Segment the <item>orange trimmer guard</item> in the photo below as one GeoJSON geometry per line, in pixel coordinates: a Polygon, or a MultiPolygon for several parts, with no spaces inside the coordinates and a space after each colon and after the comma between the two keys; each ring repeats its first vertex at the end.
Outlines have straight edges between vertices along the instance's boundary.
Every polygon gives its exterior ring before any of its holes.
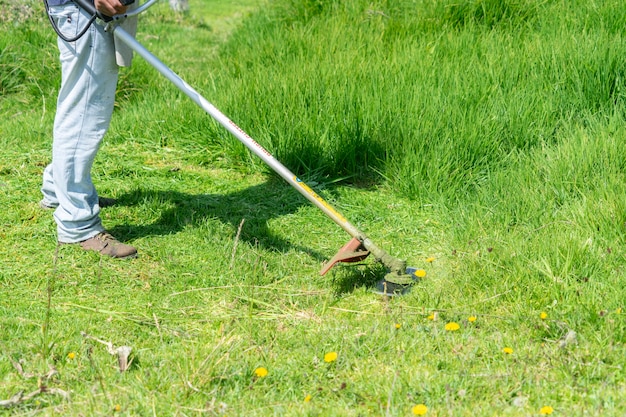
{"type": "Polygon", "coordinates": [[[352,262],[357,262],[365,259],[370,253],[363,245],[363,244],[358,238],[352,238],[347,244],[342,247],[332,259],[323,266],[319,275],[323,275],[330,270],[333,266],[339,262],[351,263],[352,262]]]}

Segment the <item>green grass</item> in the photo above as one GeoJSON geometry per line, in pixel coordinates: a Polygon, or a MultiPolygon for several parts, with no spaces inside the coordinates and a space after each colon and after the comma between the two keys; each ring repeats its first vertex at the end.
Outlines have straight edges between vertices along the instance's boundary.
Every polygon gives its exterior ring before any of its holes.
{"type": "Polygon", "coordinates": [[[555,415],[623,416],[626,412],[624,279],[626,222],[626,168],[624,8],[620,1],[358,0],[191,1],[191,12],[175,16],[164,2],[147,12],[140,22],[139,40],[391,254],[428,273],[404,298],[383,299],[370,291],[383,272],[372,260],[353,266],[338,266],[322,278],[318,268],[350,238],[258,160],[140,58],[121,73],[114,119],[92,172],[100,193],[120,200],[120,205],[102,210],[103,223],[114,235],[138,247],[141,257],[129,262],[108,260],[73,246],[58,247],[52,214],[37,208],[41,173],[50,158],[51,130],[59,78],[54,36],[37,1],[20,6],[0,0],[13,18],[0,18],[0,357],[0,401],[46,387],[51,389],[0,410],[0,415],[126,416],[275,415],[331,416],[412,415],[412,406],[426,404],[429,416],[530,416],[551,405],[555,415]],[[103,342],[133,347],[133,366],[122,374],[103,342]],[[327,352],[338,352],[336,362],[323,361],[327,352]],[[266,377],[254,377],[258,366],[269,370],[266,377]],[[461,325],[458,331],[444,330],[449,321],[461,325]]]}

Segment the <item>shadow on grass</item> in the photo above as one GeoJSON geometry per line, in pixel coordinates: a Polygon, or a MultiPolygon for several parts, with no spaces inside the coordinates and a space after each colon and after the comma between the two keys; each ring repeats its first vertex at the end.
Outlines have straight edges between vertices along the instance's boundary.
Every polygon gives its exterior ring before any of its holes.
{"type": "Polygon", "coordinates": [[[150,224],[140,225],[121,225],[107,230],[115,236],[123,236],[129,239],[151,236],[174,234],[190,226],[198,226],[205,223],[206,219],[217,219],[221,222],[230,225],[236,234],[243,218],[245,220],[239,238],[250,245],[281,252],[291,249],[302,251],[320,262],[325,261],[329,258],[311,249],[289,241],[273,233],[268,227],[268,220],[295,213],[301,206],[310,204],[305,198],[279,182],[271,180],[236,192],[221,194],[190,194],[177,191],[138,189],[118,197],[118,206],[134,206],[143,205],[154,209],[159,215],[158,219],[150,224]]]}
{"type": "Polygon", "coordinates": [[[333,268],[333,288],[336,296],[340,296],[347,293],[350,293],[359,288],[373,289],[378,282],[383,279],[388,270],[380,263],[374,263],[370,258],[367,263],[351,264],[341,264],[333,268]]]}
{"type": "MultiPolygon", "coordinates": [[[[274,218],[296,213],[301,206],[306,206],[310,204],[304,197],[279,181],[270,180],[261,184],[249,187],[239,191],[225,194],[190,194],[177,191],[137,189],[118,197],[118,206],[147,206],[160,212],[158,219],[150,224],[140,225],[120,225],[107,230],[115,236],[123,236],[127,239],[134,239],[143,237],[174,234],[190,226],[200,226],[208,219],[216,219],[225,224],[229,224],[235,234],[240,226],[242,219],[245,219],[239,238],[243,242],[268,250],[283,252],[294,249],[305,253],[320,263],[328,261],[333,254],[322,254],[309,247],[294,243],[272,232],[268,227],[268,221],[274,218]]],[[[385,272],[382,265],[368,261],[368,268],[356,266],[357,264],[341,264],[333,268],[333,285],[337,295],[348,293],[360,287],[371,287],[384,276],[385,272]]],[[[306,236],[303,236],[302,241],[306,242],[306,236]]]]}

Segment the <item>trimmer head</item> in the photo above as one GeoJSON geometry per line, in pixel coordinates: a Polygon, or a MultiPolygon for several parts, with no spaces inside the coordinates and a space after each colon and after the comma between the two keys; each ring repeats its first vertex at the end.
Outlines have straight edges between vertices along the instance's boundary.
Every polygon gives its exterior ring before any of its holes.
{"type": "Polygon", "coordinates": [[[378,282],[375,287],[374,292],[378,294],[390,297],[403,295],[409,292],[412,287],[419,279],[417,274],[424,271],[413,267],[406,267],[404,273],[400,273],[400,270],[395,271],[391,271],[385,275],[384,279],[378,282]]]}
{"type": "Polygon", "coordinates": [[[412,285],[416,283],[420,276],[424,277],[424,271],[413,267],[407,267],[405,261],[392,257],[368,240],[364,242],[356,238],[352,238],[347,244],[342,247],[332,259],[323,266],[320,275],[323,275],[338,263],[344,262],[348,263],[361,261],[367,257],[370,253],[374,253],[378,260],[386,267],[388,272],[382,280],[378,282],[374,291],[377,294],[388,296],[394,296],[403,295],[409,292],[412,285]]]}

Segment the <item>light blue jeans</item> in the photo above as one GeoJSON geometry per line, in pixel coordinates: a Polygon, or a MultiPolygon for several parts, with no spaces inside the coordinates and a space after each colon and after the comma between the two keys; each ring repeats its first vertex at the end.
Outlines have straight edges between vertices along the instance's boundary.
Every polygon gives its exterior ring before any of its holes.
{"type": "MultiPolygon", "coordinates": [[[[59,242],[72,243],[84,241],[104,231],[99,214],[98,195],[91,178],[91,169],[101,142],[109,126],[113,110],[118,76],[113,35],[109,33],[96,21],[80,40],[70,43],[58,39],[62,75],[53,130],[52,163],[44,169],[42,190],[44,204],[55,207],[54,217],[57,225],[57,237],[59,242]]],[[[71,38],[80,32],[89,19],[88,15],[73,3],[51,7],[49,12],[64,35],[71,38]]]]}

